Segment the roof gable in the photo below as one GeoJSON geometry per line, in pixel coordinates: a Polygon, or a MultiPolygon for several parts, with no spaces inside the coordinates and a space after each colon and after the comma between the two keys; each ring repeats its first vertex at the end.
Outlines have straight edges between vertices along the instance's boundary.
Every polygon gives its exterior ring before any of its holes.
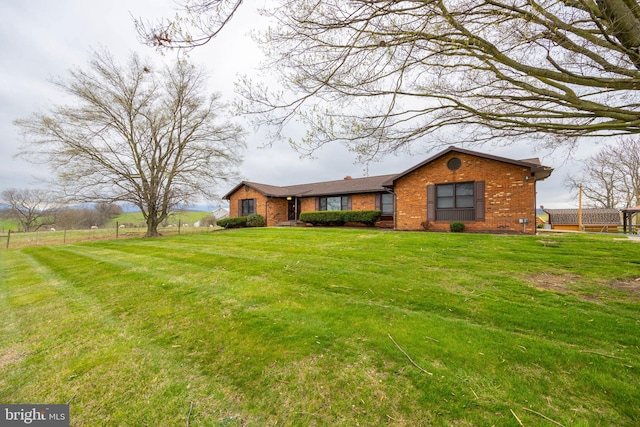
{"type": "Polygon", "coordinates": [[[228,199],[243,186],[247,186],[256,190],[267,197],[310,197],[340,195],[383,192],[394,186],[396,180],[430,163],[447,154],[454,152],[529,168],[536,180],[543,180],[552,174],[553,169],[542,165],[538,159],[515,160],[450,146],[450,147],[401,173],[361,178],[347,178],[339,180],[319,182],[286,186],[276,186],[247,181],[243,181],[227,193],[223,198],[228,199]]]}
{"type": "Polygon", "coordinates": [[[484,153],[458,148],[454,146],[451,146],[446,149],[418,164],[397,175],[391,180],[386,183],[386,186],[392,186],[396,180],[405,176],[452,152],[470,155],[471,156],[492,160],[524,167],[531,169],[531,173],[535,176],[536,180],[542,180],[551,175],[553,168],[542,166],[539,159],[516,160],[484,153]]]}

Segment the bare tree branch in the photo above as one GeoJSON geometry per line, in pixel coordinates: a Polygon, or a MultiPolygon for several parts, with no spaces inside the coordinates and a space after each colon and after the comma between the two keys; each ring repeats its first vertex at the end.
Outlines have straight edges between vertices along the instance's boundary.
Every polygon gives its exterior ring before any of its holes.
{"type": "Polygon", "coordinates": [[[587,204],[595,207],[612,208],[626,208],[640,205],[640,140],[636,137],[625,137],[619,139],[617,143],[607,144],[594,155],[585,161],[582,171],[567,177],[566,185],[576,192],[581,185],[587,204]]]}
{"type": "MultiPolygon", "coordinates": [[[[292,141],[298,149],[312,151],[329,142],[341,141],[365,160],[405,148],[415,141],[482,142],[500,139],[512,143],[519,138],[534,135],[538,144],[553,147],[574,144],[577,138],[640,134],[640,6],[636,0],[350,0],[274,0],[275,6],[265,11],[275,23],[258,38],[270,61],[264,66],[269,77],[277,77],[282,89],[274,91],[271,83],[243,79],[237,87],[243,99],[238,105],[243,112],[254,115],[256,125],[270,125],[277,137],[293,119],[306,124],[309,133],[300,141],[292,141]]],[[[239,8],[241,2],[220,0],[197,10],[201,23],[210,17],[212,26],[197,27],[205,34],[217,34],[239,8]]],[[[184,19],[194,18],[191,9],[184,19]]]]}
{"type": "Polygon", "coordinates": [[[130,202],[139,207],[147,221],[147,236],[157,235],[157,227],[175,207],[189,203],[199,197],[215,197],[216,184],[235,177],[234,169],[240,161],[243,147],[241,128],[224,120],[225,110],[217,95],[207,96],[203,72],[185,62],[179,62],[168,68],[157,70],[133,54],[126,66],[121,66],[107,53],[96,53],[87,70],[75,69],[67,79],[56,81],[57,86],[73,98],[73,104],[53,106],[49,113],[34,113],[28,118],[15,121],[27,138],[21,154],[29,160],[42,160],[50,165],[69,199],[81,202],[130,202]]]}
{"type": "Polygon", "coordinates": [[[52,195],[50,191],[39,189],[5,189],[0,195],[0,201],[9,207],[4,216],[17,221],[24,232],[35,231],[41,228],[55,224],[57,211],[60,206],[52,195]]]}

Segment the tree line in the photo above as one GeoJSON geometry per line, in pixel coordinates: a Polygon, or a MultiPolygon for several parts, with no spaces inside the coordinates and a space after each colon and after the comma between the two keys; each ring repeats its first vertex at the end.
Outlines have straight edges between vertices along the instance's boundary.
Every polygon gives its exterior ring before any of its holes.
{"type": "Polygon", "coordinates": [[[87,229],[94,226],[101,227],[115,216],[123,213],[122,207],[116,204],[108,203],[98,203],[88,207],[68,207],[56,200],[50,191],[38,189],[18,189],[14,188],[5,190],[0,193],[0,204],[4,206],[0,211],[0,218],[16,221],[22,231],[27,232],[55,229],[87,229]]]}

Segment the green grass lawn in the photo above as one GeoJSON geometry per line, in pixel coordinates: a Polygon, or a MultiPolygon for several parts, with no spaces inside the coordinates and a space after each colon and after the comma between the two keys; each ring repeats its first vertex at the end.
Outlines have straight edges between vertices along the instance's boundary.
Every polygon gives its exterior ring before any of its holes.
{"type": "Polygon", "coordinates": [[[610,236],[576,235],[513,236],[442,233],[418,233],[344,229],[287,229],[265,228],[171,236],[155,239],[129,239],[0,250],[0,403],[71,403],[71,425],[191,426],[342,425],[545,426],[640,425],[640,244],[610,236]]]}

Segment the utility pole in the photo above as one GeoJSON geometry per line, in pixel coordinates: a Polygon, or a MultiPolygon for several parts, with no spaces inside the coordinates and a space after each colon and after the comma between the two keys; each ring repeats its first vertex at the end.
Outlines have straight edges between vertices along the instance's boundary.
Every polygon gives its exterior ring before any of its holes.
{"type": "Polygon", "coordinates": [[[579,196],[578,215],[578,231],[583,231],[582,216],[582,184],[580,184],[579,187],[579,196]]]}

